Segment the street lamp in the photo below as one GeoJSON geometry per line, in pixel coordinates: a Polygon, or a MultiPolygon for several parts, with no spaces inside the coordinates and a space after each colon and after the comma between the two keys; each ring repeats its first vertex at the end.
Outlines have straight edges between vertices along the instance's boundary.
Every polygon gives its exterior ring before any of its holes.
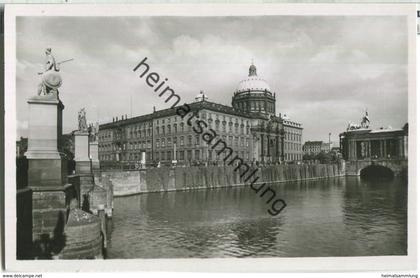
{"type": "Polygon", "coordinates": [[[331,133],[329,133],[329,153],[331,150],[331,133]]]}

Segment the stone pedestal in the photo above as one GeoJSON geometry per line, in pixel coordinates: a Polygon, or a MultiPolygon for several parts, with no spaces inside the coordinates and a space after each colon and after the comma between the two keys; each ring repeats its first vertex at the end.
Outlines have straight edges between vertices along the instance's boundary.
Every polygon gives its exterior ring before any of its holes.
{"type": "Polygon", "coordinates": [[[28,100],[29,108],[29,124],[28,149],[25,155],[28,160],[28,186],[32,191],[32,239],[34,242],[34,255],[41,258],[45,257],[47,247],[51,249],[50,252],[58,252],[63,243],[62,238],[64,226],[66,221],[67,183],[67,161],[61,156],[62,116],[62,112],[64,106],[55,93],[43,96],[37,96],[33,97],[28,100]]]}
{"type": "Polygon", "coordinates": [[[76,174],[91,174],[91,164],[89,156],[89,134],[86,130],[86,132],[82,131],[76,131],[75,133],[74,131],[75,153],[75,157],[74,159],[76,163],[76,174]]]}
{"type": "Polygon", "coordinates": [[[28,160],[28,186],[33,186],[37,187],[44,186],[60,186],[66,183],[67,166],[66,162],[62,157],[59,151],[60,150],[62,130],[62,111],[65,107],[60,100],[54,95],[40,96],[33,97],[28,100],[29,108],[29,126],[28,149],[25,155],[28,160]]]}
{"type": "Polygon", "coordinates": [[[98,147],[98,143],[96,140],[95,142],[91,142],[89,143],[90,157],[92,164],[92,170],[94,171],[99,170],[100,166],[99,161],[98,147]]]}

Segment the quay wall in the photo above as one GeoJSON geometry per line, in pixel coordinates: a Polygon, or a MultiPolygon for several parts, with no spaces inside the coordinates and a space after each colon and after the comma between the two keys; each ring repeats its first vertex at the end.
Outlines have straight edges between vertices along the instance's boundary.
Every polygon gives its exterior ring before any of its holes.
{"type": "MultiPolygon", "coordinates": [[[[191,167],[181,167],[171,168],[167,167],[143,169],[139,170],[129,171],[114,170],[101,172],[100,178],[102,182],[107,181],[111,181],[113,186],[114,196],[125,196],[139,193],[160,192],[182,190],[204,189],[211,188],[241,186],[245,185],[245,180],[249,174],[257,168],[255,167],[250,169],[244,177],[240,178],[240,170],[235,172],[235,166],[193,166],[191,167]]],[[[274,165],[258,167],[257,171],[248,182],[248,183],[259,177],[255,184],[266,183],[272,183],[313,179],[344,176],[344,164],[303,164],[301,165],[274,165]]]]}

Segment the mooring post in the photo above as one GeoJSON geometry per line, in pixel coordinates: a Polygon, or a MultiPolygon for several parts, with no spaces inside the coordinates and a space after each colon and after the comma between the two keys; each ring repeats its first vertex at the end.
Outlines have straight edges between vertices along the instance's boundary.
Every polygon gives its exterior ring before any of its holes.
{"type": "Polygon", "coordinates": [[[103,237],[103,248],[106,249],[107,247],[107,238],[106,225],[106,221],[105,208],[103,204],[99,204],[101,205],[98,205],[98,216],[100,220],[101,224],[101,230],[103,237]]]}

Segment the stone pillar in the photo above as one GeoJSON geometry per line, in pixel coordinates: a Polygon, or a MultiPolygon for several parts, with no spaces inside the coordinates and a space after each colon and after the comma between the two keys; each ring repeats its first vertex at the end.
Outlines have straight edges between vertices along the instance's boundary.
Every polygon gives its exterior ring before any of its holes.
{"type": "Polygon", "coordinates": [[[75,153],[75,157],[74,159],[76,163],[76,174],[91,174],[91,165],[89,155],[89,133],[84,131],[76,131],[75,133],[74,131],[75,153]]]}
{"type": "Polygon", "coordinates": [[[49,95],[32,97],[28,100],[29,108],[29,126],[28,149],[25,155],[28,160],[28,185],[32,190],[32,238],[35,246],[45,246],[51,243],[53,238],[59,244],[61,241],[66,220],[66,205],[67,171],[66,162],[59,151],[61,148],[60,144],[62,133],[62,112],[64,106],[55,93],[49,95]]]}

